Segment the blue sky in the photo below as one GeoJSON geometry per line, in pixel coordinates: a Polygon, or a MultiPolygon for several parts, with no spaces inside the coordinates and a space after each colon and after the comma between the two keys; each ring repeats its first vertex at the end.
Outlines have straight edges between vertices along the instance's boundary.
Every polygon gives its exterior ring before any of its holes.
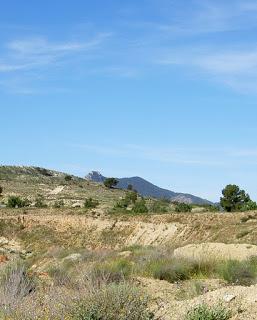
{"type": "Polygon", "coordinates": [[[83,176],[89,171],[98,170],[107,176],[141,176],[160,186],[176,191],[192,193],[215,201],[219,199],[222,188],[229,183],[236,183],[249,192],[253,199],[257,200],[257,105],[257,2],[248,0],[137,0],[123,1],[119,0],[33,1],[8,0],[1,3],[0,20],[0,104],[1,164],[34,165],[66,171],[83,176]]]}

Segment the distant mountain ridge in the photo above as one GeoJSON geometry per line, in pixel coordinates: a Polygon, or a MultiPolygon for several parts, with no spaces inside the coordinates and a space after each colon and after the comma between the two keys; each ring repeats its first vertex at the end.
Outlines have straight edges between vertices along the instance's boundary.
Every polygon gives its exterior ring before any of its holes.
{"type": "MultiPolygon", "coordinates": [[[[158,198],[166,198],[175,201],[187,203],[192,204],[212,204],[212,202],[190,194],[181,193],[177,193],[166,189],[161,188],[155,185],[140,177],[132,177],[128,178],[117,178],[118,181],[117,188],[123,189],[127,189],[128,185],[132,185],[134,189],[136,189],[142,196],[146,196],[158,198]]],[[[100,172],[96,171],[91,171],[85,178],[88,180],[100,183],[103,183],[106,178],[100,172]]]]}

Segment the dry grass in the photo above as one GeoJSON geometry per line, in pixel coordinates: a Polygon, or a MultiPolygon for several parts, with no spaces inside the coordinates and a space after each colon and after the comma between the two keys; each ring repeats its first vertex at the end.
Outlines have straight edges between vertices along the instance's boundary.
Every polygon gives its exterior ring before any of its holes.
{"type": "Polygon", "coordinates": [[[23,265],[18,264],[6,270],[2,275],[0,314],[4,318],[12,320],[23,319],[29,320],[36,319],[41,320],[45,319],[50,320],[66,319],[81,320],[87,319],[120,320],[147,320],[152,318],[148,310],[148,298],[141,290],[137,288],[131,283],[121,279],[117,282],[112,276],[106,272],[98,272],[95,270],[84,272],[80,270],[71,285],[69,276],[60,269],[52,272],[52,276],[60,281],[55,281],[50,285],[41,285],[35,286],[33,281],[29,278],[26,270],[23,265]]]}

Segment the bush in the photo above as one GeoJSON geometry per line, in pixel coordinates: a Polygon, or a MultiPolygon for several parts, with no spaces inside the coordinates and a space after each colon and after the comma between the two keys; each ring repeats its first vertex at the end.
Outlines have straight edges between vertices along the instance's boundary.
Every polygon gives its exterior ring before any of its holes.
{"type": "Polygon", "coordinates": [[[201,304],[203,305],[199,305],[188,312],[185,318],[185,320],[226,320],[230,319],[231,315],[231,312],[224,307],[220,305],[214,306],[215,307],[210,307],[205,304],[201,304]]]}
{"type": "Polygon", "coordinates": [[[47,177],[50,177],[54,175],[48,170],[44,168],[36,167],[35,169],[41,174],[47,177]]]}
{"type": "Polygon", "coordinates": [[[94,267],[93,273],[92,274],[94,278],[97,278],[104,279],[106,283],[118,283],[129,277],[132,271],[132,264],[128,261],[124,259],[118,259],[116,260],[104,263],[100,265],[96,264],[94,267]]]}
{"type": "Polygon", "coordinates": [[[147,207],[144,199],[141,199],[141,200],[135,203],[132,209],[133,212],[137,214],[146,213],[148,213],[148,209],[147,207]]]}
{"type": "Polygon", "coordinates": [[[0,296],[3,304],[8,308],[12,308],[22,299],[32,292],[35,288],[35,282],[32,277],[28,275],[27,269],[25,265],[21,263],[14,263],[9,265],[3,270],[1,271],[0,278],[0,296]]]}
{"type": "Polygon", "coordinates": [[[157,200],[155,201],[154,201],[150,209],[151,212],[156,213],[165,213],[169,210],[168,209],[169,202],[168,202],[164,200],[157,200]]]}
{"type": "Polygon", "coordinates": [[[35,200],[35,207],[40,208],[46,208],[47,206],[46,202],[45,204],[44,201],[44,197],[42,195],[38,195],[38,196],[35,200]]]}
{"type": "Polygon", "coordinates": [[[177,205],[176,203],[175,211],[179,213],[184,212],[191,212],[192,210],[192,206],[188,204],[184,203],[178,203],[177,205]]]}
{"type": "Polygon", "coordinates": [[[126,196],[123,198],[117,201],[117,202],[114,206],[114,210],[119,209],[127,209],[127,208],[131,203],[135,204],[137,199],[137,193],[132,191],[133,192],[127,192],[126,196]]]}
{"type": "Polygon", "coordinates": [[[118,180],[114,178],[106,178],[104,182],[104,185],[108,188],[112,188],[118,184],[118,180]]]}
{"type": "Polygon", "coordinates": [[[129,200],[128,200],[124,198],[119,200],[115,203],[114,208],[115,209],[125,209],[127,208],[129,204],[129,200]]]}
{"type": "Polygon", "coordinates": [[[55,208],[59,208],[64,207],[64,201],[62,200],[58,200],[60,201],[55,201],[53,207],[55,208]]]}
{"type": "Polygon", "coordinates": [[[127,192],[125,198],[130,204],[132,202],[134,205],[137,199],[137,193],[133,191],[129,192],[127,192]]]}
{"type": "Polygon", "coordinates": [[[51,277],[55,285],[60,286],[68,286],[70,283],[71,285],[71,279],[67,271],[64,266],[52,266],[47,270],[47,274],[51,277]]]}
{"type": "Polygon", "coordinates": [[[30,201],[27,199],[21,199],[20,197],[16,196],[10,196],[7,201],[7,207],[12,208],[20,208],[25,207],[30,205],[30,201]]]}
{"type": "Polygon", "coordinates": [[[200,267],[193,261],[191,261],[183,259],[179,259],[177,260],[176,259],[169,261],[165,262],[160,260],[155,266],[153,271],[153,275],[155,279],[165,280],[172,283],[174,282],[186,280],[190,279],[192,276],[200,272],[200,267]]]}
{"type": "Polygon", "coordinates": [[[257,203],[251,200],[250,200],[243,205],[242,206],[240,209],[240,211],[245,212],[243,211],[257,210],[257,203]]]}
{"type": "Polygon", "coordinates": [[[86,298],[77,303],[76,307],[74,309],[72,319],[77,320],[149,320],[153,318],[147,308],[148,299],[136,288],[129,284],[121,283],[123,284],[114,284],[108,285],[98,290],[86,298]]]}
{"type": "Polygon", "coordinates": [[[72,176],[68,175],[67,175],[64,177],[65,181],[71,181],[72,180],[72,176]]]}
{"type": "Polygon", "coordinates": [[[257,263],[256,259],[252,258],[246,261],[229,260],[224,262],[217,266],[217,271],[219,275],[220,276],[229,283],[231,284],[246,285],[246,286],[255,283],[256,279],[257,271],[257,263]]]}
{"type": "Polygon", "coordinates": [[[91,209],[95,208],[99,205],[99,201],[97,200],[95,200],[90,197],[91,198],[87,198],[84,203],[84,208],[91,209]]]}
{"type": "Polygon", "coordinates": [[[3,187],[1,185],[0,188],[0,197],[3,191],[3,187]]]}

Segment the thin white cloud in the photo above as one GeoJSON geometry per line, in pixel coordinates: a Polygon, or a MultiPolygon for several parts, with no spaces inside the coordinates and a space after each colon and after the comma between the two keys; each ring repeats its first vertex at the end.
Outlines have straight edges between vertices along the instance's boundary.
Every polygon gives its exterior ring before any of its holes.
{"type": "Polygon", "coordinates": [[[116,146],[92,145],[71,145],[70,147],[78,148],[84,150],[90,151],[92,153],[113,157],[120,157],[122,158],[152,161],[162,163],[168,163],[185,166],[221,167],[231,167],[231,165],[240,167],[244,164],[257,164],[257,149],[246,149],[240,148],[236,149],[226,148],[213,148],[205,147],[207,148],[189,147],[181,148],[147,147],[139,145],[133,145],[129,144],[127,145],[116,146]]]}
{"type": "Polygon", "coordinates": [[[6,44],[7,51],[4,57],[1,58],[0,63],[0,72],[10,72],[29,69],[32,69],[36,67],[47,65],[57,62],[64,58],[64,56],[92,50],[96,48],[106,39],[112,35],[109,33],[100,33],[92,39],[88,41],[72,42],[51,42],[45,38],[36,38],[21,40],[13,40],[6,44]]]}
{"type": "Polygon", "coordinates": [[[100,33],[95,38],[90,40],[86,42],[72,42],[56,43],[50,42],[44,38],[35,38],[24,40],[17,40],[9,42],[6,47],[11,50],[16,54],[25,54],[36,55],[58,53],[64,53],[76,51],[87,50],[94,48],[100,44],[101,44],[103,40],[111,36],[111,33],[100,33]]]}
{"type": "Polygon", "coordinates": [[[175,50],[171,53],[166,54],[156,62],[160,64],[173,66],[177,65],[186,67],[188,71],[190,67],[193,72],[197,69],[206,75],[210,75],[212,80],[215,79],[220,82],[237,90],[245,92],[257,92],[257,46],[239,50],[238,49],[225,51],[218,47],[213,47],[208,49],[205,47],[197,49],[189,47],[185,47],[175,50]]]}
{"type": "Polygon", "coordinates": [[[196,35],[234,31],[250,29],[257,26],[257,7],[256,2],[240,0],[230,1],[214,1],[207,0],[205,1],[192,1],[189,5],[191,10],[185,10],[184,3],[182,9],[174,8],[176,18],[172,22],[160,25],[159,29],[170,34],[182,36],[185,35],[189,36],[196,35]]]}
{"type": "Polygon", "coordinates": [[[221,159],[213,159],[205,155],[201,149],[201,151],[192,149],[184,148],[175,148],[173,149],[169,148],[147,147],[135,145],[109,146],[85,145],[71,145],[73,147],[90,151],[97,154],[101,154],[107,156],[112,156],[125,158],[142,159],[150,161],[155,161],[165,163],[170,163],[182,165],[219,166],[224,164],[221,159]]]}

